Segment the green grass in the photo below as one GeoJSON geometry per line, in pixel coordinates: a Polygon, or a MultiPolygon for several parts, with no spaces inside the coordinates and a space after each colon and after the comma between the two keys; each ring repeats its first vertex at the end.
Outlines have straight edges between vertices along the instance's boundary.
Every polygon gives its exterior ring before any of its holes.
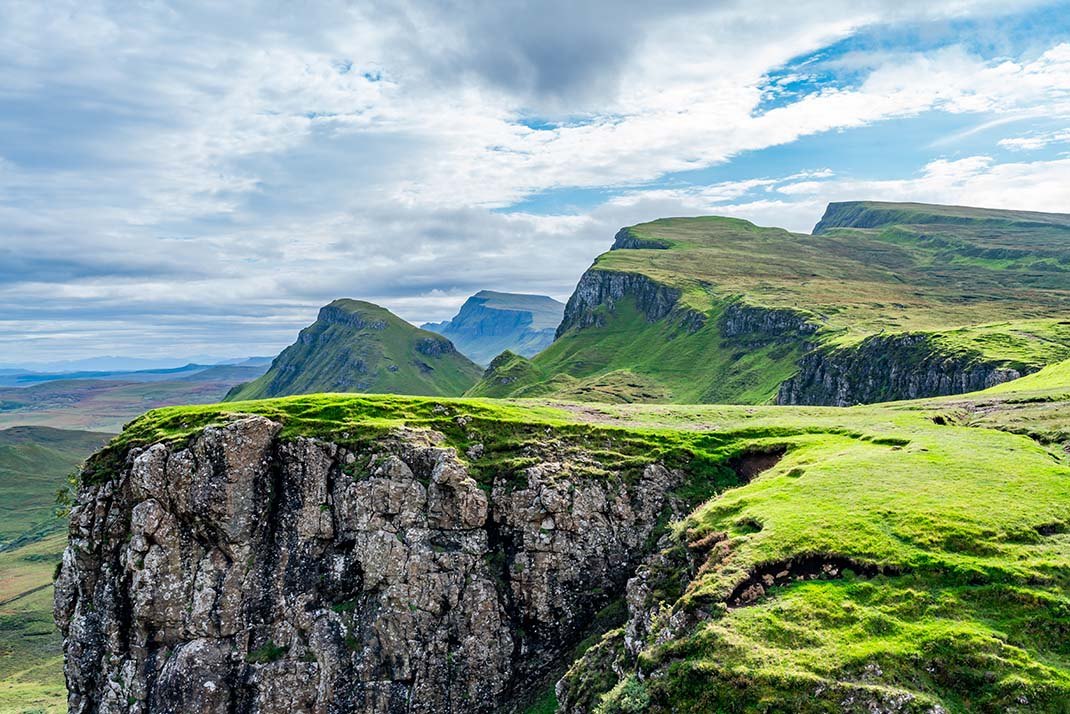
{"type": "Polygon", "coordinates": [[[67,484],[67,477],[91,453],[104,443],[108,435],[94,432],[68,431],[44,427],[18,427],[0,431],[0,601],[0,712],[66,712],[66,694],[62,671],[62,652],[60,636],[52,621],[52,577],[66,543],[65,522],[54,514],[56,492],[67,484]]]}
{"type": "Polygon", "coordinates": [[[182,441],[201,428],[254,412],[282,421],[284,438],[312,435],[350,443],[377,439],[398,426],[438,429],[461,454],[476,439],[487,448],[469,467],[478,481],[521,473],[547,441],[588,476],[628,479],[652,459],[691,472],[684,490],[699,507],[672,527],[666,568],[682,567],[686,589],[655,587],[652,605],[663,609],[636,664],[642,676],[619,677],[608,667],[622,631],[612,630],[574,664],[569,677],[582,675],[600,711],[836,711],[902,699],[908,712],[939,704],[948,712],[999,711],[1064,712],[1070,691],[1070,465],[1055,457],[1070,437],[1044,428],[1022,429],[1023,410],[1044,406],[1047,423],[1070,423],[1070,374],[1063,363],[996,390],[957,397],[847,408],[638,404],[577,404],[544,399],[501,400],[331,394],[156,410],[135,421],[87,475],[105,478],[123,448],[156,440],[182,441]],[[786,448],[784,459],[749,483],[736,487],[724,464],[742,452],[786,448]],[[762,593],[741,594],[765,574],[775,579],[762,593]],[[694,571],[680,555],[688,551],[701,554],[694,571]]]}
{"type": "Polygon", "coordinates": [[[85,457],[103,445],[110,435],[94,432],[72,431],[42,427],[15,427],[0,430],[0,506],[0,551],[7,549],[16,539],[31,540],[61,528],[63,524],[52,515],[57,490],[65,485],[67,475],[77,470],[85,457]]]}
{"type": "Polygon", "coordinates": [[[851,348],[870,335],[913,332],[930,335],[932,349],[1027,372],[1070,356],[1070,325],[1066,311],[1070,296],[1070,218],[1060,215],[910,204],[832,203],[815,236],[757,226],[741,219],[710,217],[662,219],[625,229],[630,239],[648,247],[610,250],[597,258],[590,270],[593,274],[635,273],[681,292],[675,309],[665,318],[649,323],[629,298],[601,308],[602,327],[571,328],[523,368],[523,377],[503,385],[494,371],[470,393],[501,396],[555,395],[572,399],[690,403],[765,403],[772,399],[780,382],[794,374],[798,357],[808,348],[851,348]],[[779,340],[751,334],[726,338],[721,329],[725,308],[733,303],[794,313],[818,328],[815,335],[784,334],[779,340]],[[622,389],[620,378],[607,390],[600,381],[613,371],[636,383],[635,389],[622,389]],[[692,311],[707,316],[706,326],[693,334],[684,329],[692,311]]]}
{"type": "Polygon", "coordinates": [[[710,317],[703,328],[689,333],[684,312],[656,322],[647,322],[630,297],[617,302],[615,313],[604,325],[577,330],[553,343],[532,360],[513,359],[500,365],[492,364],[489,374],[468,393],[472,395],[526,397],[552,395],[562,399],[602,402],[634,402],[713,403],[726,402],[763,403],[772,400],[780,383],[792,375],[802,350],[798,343],[745,336],[736,340],[722,337],[718,318],[725,305],[710,307],[710,317]],[[501,377],[509,379],[508,384],[501,384],[501,377]]]}
{"type": "Polygon", "coordinates": [[[298,341],[279,354],[266,374],[233,390],[226,398],[235,401],[285,395],[335,391],[438,395],[460,395],[477,381],[483,372],[479,367],[454,349],[446,339],[432,332],[419,329],[380,307],[367,302],[341,299],[323,308],[316,322],[301,332],[298,341]]]}

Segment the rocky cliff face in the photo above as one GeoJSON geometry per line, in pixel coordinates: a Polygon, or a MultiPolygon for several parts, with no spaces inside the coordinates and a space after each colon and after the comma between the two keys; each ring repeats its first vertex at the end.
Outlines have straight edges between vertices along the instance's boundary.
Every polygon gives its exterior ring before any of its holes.
{"type": "Polygon", "coordinates": [[[647,320],[652,322],[663,318],[670,313],[680,297],[680,291],[652,280],[644,275],[591,269],[584,273],[566,305],[562,321],[555,334],[558,338],[571,329],[605,325],[605,311],[612,311],[617,301],[627,296],[634,298],[637,306],[647,320]]]}
{"type": "Polygon", "coordinates": [[[984,361],[976,356],[967,354],[950,354],[934,345],[926,334],[909,334],[873,336],[850,348],[814,350],[800,360],[798,373],[781,385],[777,397],[777,404],[801,404],[847,406],[860,403],[869,403],[964,393],[984,389],[1022,376],[1030,371],[984,361]]]}
{"type": "MultiPolygon", "coordinates": [[[[184,444],[160,444],[129,450],[105,476],[83,484],[70,520],[70,540],[56,585],[56,619],[64,635],[70,712],[484,712],[510,710],[541,684],[584,633],[593,613],[621,593],[667,517],[681,505],[673,493],[685,475],[650,462],[631,478],[592,478],[576,471],[576,453],[564,455],[549,445],[531,453],[523,470],[476,483],[462,458],[434,431],[396,430],[388,437],[349,445],[310,438],[282,438],[280,423],[254,416],[199,432],[184,444]]],[[[477,457],[484,447],[475,443],[468,456],[477,457]]]]}
{"type": "Polygon", "coordinates": [[[727,338],[738,338],[752,335],[766,339],[793,340],[805,343],[818,330],[818,325],[807,316],[795,311],[784,309],[775,309],[752,306],[741,303],[733,303],[726,308],[721,319],[721,334],[727,338]]]}

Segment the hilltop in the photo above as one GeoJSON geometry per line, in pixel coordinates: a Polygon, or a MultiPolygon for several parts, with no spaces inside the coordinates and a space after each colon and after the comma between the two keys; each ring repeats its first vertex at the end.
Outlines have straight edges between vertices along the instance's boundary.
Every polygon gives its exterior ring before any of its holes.
{"type": "Polygon", "coordinates": [[[481,372],[479,367],[457,351],[449,340],[437,334],[417,328],[380,306],[359,300],[339,299],[323,307],[314,323],[300,332],[297,342],[280,353],[266,373],[257,379],[234,388],[227,396],[228,401],[320,392],[370,392],[436,395],[459,395],[474,384],[481,372]]]}
{"type": "Polygon", "coordinates": [[[496,356],[508,350],[526,357],[534,356],[552,342],[563,315],[565,305],[547,296],[496,292],[483,290],[468,298],[456,316],[445,322],[423,324],[422,328],[442,335],[450,339],[458,350],[477,363],[486,366],[496,356]]]}
{"type": "Polygon", "coordinates": [[[1070,215],[914,204],[854,202],[831,204],[812,236],[758,226],[740,219],[712,217],[662,219],[620,230],[610,251],[597,258],[570,299],[554,343],[532,360],[507,360],[508,375],[492,369],[470,394],[485,396],[557,395],[566,398],[619,401],[848,404],[967,392],[1018,377],[1070,356],[1070,215]]]}

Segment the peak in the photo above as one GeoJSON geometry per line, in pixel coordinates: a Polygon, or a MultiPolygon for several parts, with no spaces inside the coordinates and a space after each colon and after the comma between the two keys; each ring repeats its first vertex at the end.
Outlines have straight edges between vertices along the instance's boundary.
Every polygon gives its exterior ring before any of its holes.
{"type": "Polygon", "coordinates": [[[388,309],[373,303],[361,300],[346,298],[341,298],[333,301],[326,306],[324,306],[354,313],[365,312],[374,312],[389,313],[388,309]]]}
{"type": "Polygon", "coordinates": [[[815,227],[814,235],[836,228],[877,228],[892,225],[966,224],[1024,228],[1037,227],[1070,229],[1070,215],[1066,214],[948,205],[900,202],[862,201],[830,202],[821,220],[815,227]]]}

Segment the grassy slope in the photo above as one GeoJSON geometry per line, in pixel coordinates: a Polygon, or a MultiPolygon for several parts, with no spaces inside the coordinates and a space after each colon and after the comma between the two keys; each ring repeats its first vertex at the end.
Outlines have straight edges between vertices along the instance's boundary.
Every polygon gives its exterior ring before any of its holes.
{"type": "Polygon", "coordinates": [[[14,540],[26,534],[41,533],[57,529],[60,525],[52,515],[57,490],[65,484],[65,477],[76,470],[85,458],[104,444],[110,435],[97,432],[72,431],[42,427],[16,427],[0,430],[0,493],[4,494],[0,502],[0,550],[6,549],[14,540]]]}
{"type": "Polygon", "coordinates": [[[338,300],[329,305],[371,323],[385,323],[386,328],[367,326],[360,328],[345,324],[326,322],[322,318],[302,332],[302,338],[282,352],[265,375],[240,387],[226,398],[236,400],[337,390],[360,392],[438,395],[459,395],[472,386],[482,373],[481,369],[461,354],[454,352],[434,356],[419,353],[416,346],[423,340],[444,340],[434,333],[417,328],[377,305],[356,300],[338,300]]]}
{"type": "Polygon", "coordinates": [[[661,673],[643,682],[627,679],[606,695],[604,711],[618,711],[629,702],[678,711],[838,711],[846,698],[872,695],[911,696],[916,704],[939,703],[949,711],[1061,711],[1070,693],[1070,466],[1053,458],[1050,446],[1027,436],[971,426],[950,418],[964,407],[987,410],[990,426],[1008,427],[1017,410],[1043,397],[1051,419],[1070,423],[1065,367],[1033,379],[1038,385],[1025,402],[1010,392],[846,409],[826,408],[636,405],[575,405],[555,402],[427,399],[384,396],[323,395],[223,405],[158,410],[135,422],[116,446],[165,438],[180,439],[203,425],[227,419],[229,413],[261,413],[284,420],[287,434],[352,435],[367,439],[400,424],[438,428],[459,448],[467,446],[471,431],[488,444],[487,455],[471,465],[478,479],[524,464],[521,443],[546,428],[597,447],[597,462],[610,470],[656,458],[703,473],[716,473],[715,464],[748,449],[785,445],[789,452],[779,464],[750,483],[712,499],[674,527],[676,550],[718,531],[727,534],[723,556],[713,557],[683,591],[665,598],[666,612],[700,612],[699,624],[645,650],[639,666],[661,673]],[[850,559],[858,572],[775,587],[753,606],[725,608],[724,602],[753,572],[810,555],[850,559]],[[453,420],[461,413],[473,418],[463,430],[453,420]],[[867,568],[883,568],[885,575],[862,577],[867,568]]]}
{"type": "MultiPolygon", "coordinates": [[[[749,305],[798,311],[820,325],[817,342],[844,347],[879,332],[929,332],[949,352],[965,352],[1016,367],[1034,367],[1070,356],[1070,328],[1065,309],[1070,300],[1070,217],[1055,215],[892,204],[833,204],[826,218],[875,225],[866,229],[828,228],[813,236],[757,226],[738,219],[711,217],[662,219],[628,229],[632,237],[664,248],[612,250],[599,257],[591,270],[636,273],[681,290],[680,308],[708,313],[713,324],[726,303],[740,298],[749,305]]],[[[644,376],[647,391],[665,395],[664,401],[687,402],[711,401],[762,402],[772,397],[780,380],[792,371],[798,352],[767,348],[771,354],[750,356],[751,365],[725,356],[753,354],[743,339],[725,343],[715,323],[697,334],[668,340],[681,332],[678,313],[657,324],[639,320],[626,308],[608,316],[605,327],[572,330],[533,360],[533,369],[512,390],[481,383],[476,393],[495,396],[550,394],[580,396],[592,376],[623,370],[644,376]]]]}
{"type": "MultiPolygon", "coordinates": [[[[722,338],[717,320],[721,306],[710,308],[711,319],[697,332],[691,333],[674,317],[651,323],[641,315],[630,298],[618,302],[614,316],[605,326],[582,329],[554,342],[531,361],[514,360],[518,382],[503,385],[491,379],[482,381],[469,391],[470,396],[515,397],[553,395],[562,399],[611,402],[766,402],[772,397],[779,383],[793,374],[795,362],[802,353],[796,346],[772,342],[760,345],[746,344],[722,338]]],[[[501,365],[492,374],[501,376],[501,365]]]]}
{"type": "Polygon", "coordinates": [[[0,431],[0,712],[61,712],[66,710],[60,638],[52,622],[52,576],[65,544],[64,522],[53,515],[56,491],[65,485],[67,475],[78,468],[79,463],[106,441],[108,435],[94,432],[68,431],[43,427],[19,427],[0,431]]]}

